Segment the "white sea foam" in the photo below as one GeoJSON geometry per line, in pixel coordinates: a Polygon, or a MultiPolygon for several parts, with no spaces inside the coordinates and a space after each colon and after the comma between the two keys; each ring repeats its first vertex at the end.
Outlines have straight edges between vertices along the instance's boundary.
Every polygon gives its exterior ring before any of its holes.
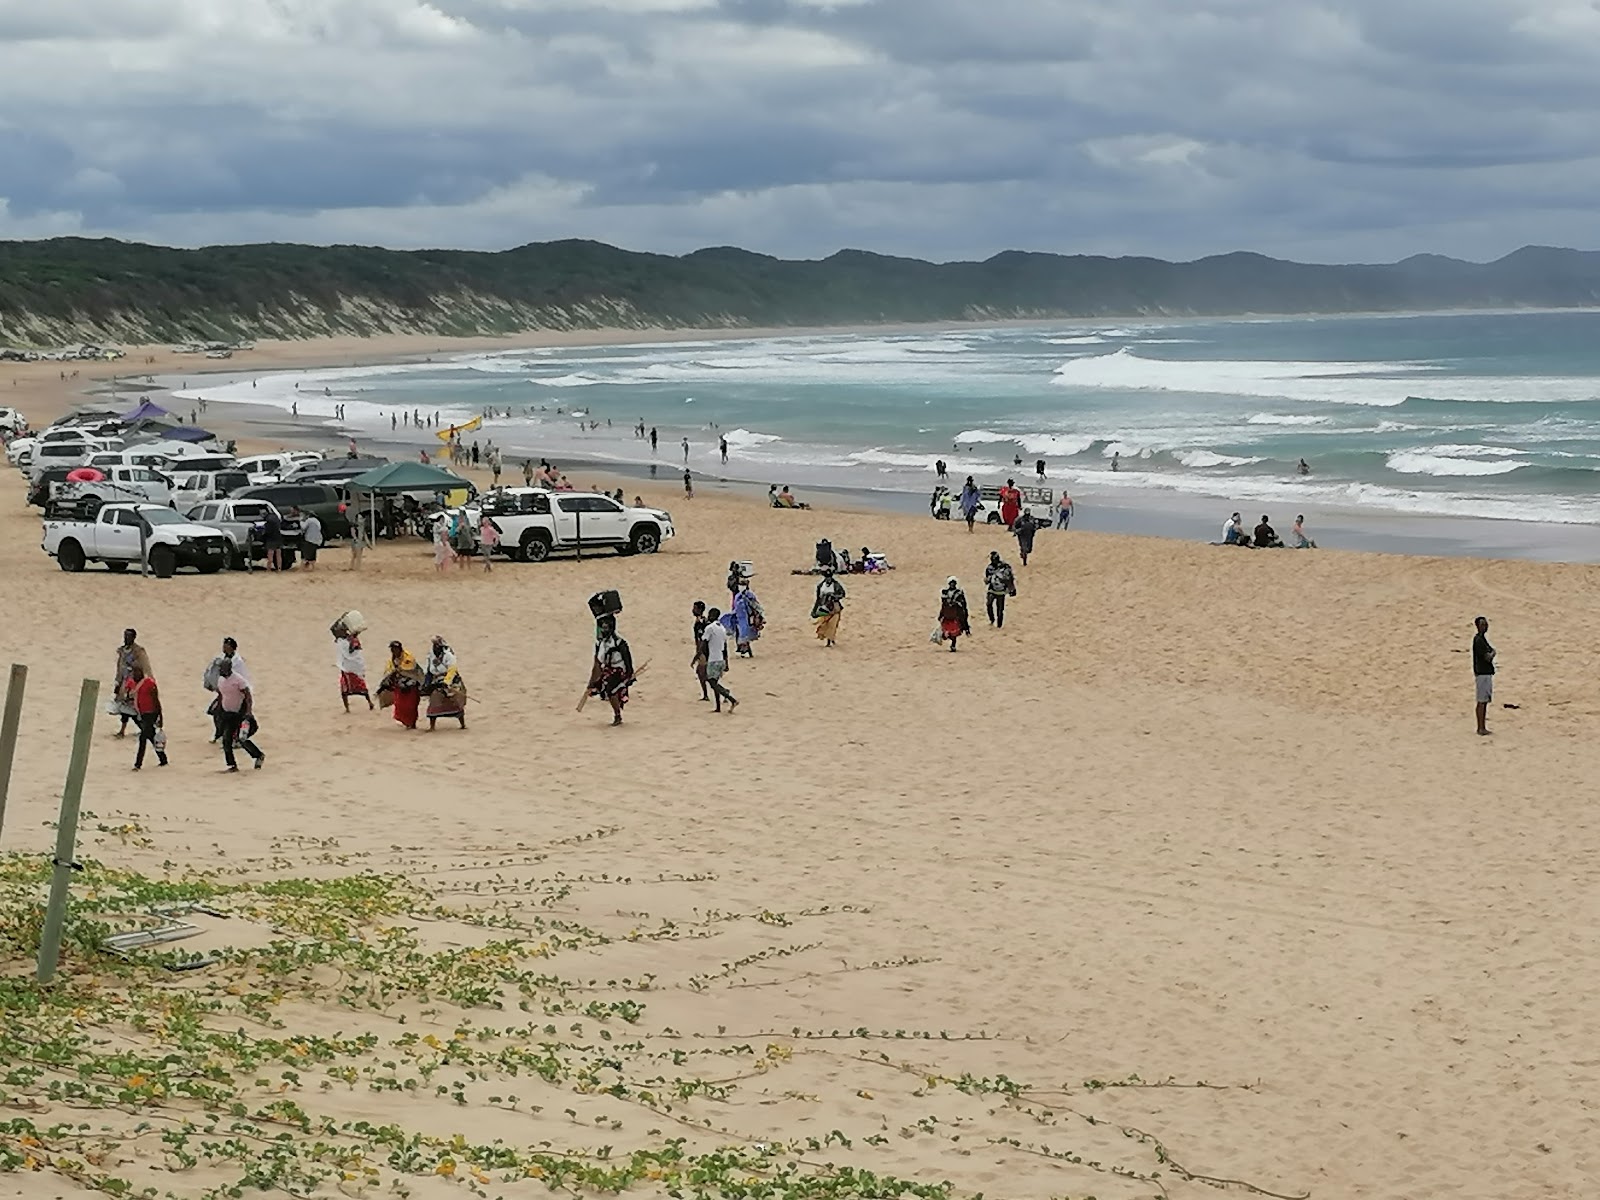
{"type": "Polygon", "coordinates": [[[563,388],[593,386],[609,382],[580,372],[567,374],[550,378],[537,379],[533,381],[544,386],[563,388]]]}
{"type": "Polygon", "coordinates": [[[1508,474],[1527,464],[1513,460],[1469,458],[1415,451],[1402,451],[1389,454],[1385,463],[1389,469],[1404,474],[1418,474],[1434,476],[1486,476],[1508,474]]]}
{"type": "Polygon", "coordinates": [[[1264,461],[1261,457],[1241,457],[1225,455],[1202,449],[1176,452],[1173,457],[1184,466],[1192,468],[1206,468],[1250,465],[1264,461]]]}
{"type": "Polygon", "coordinates": [[[1329,417],[1306,414],[1276,414],[1263,412],[1254,414],[1247,419],[1247,423],[1253,425],[1282,426],[1303,426],[1325,424],[1329,422],[1329,417]]]}
{"type": "Polygon", "coordinates": [[[1096,334],[1087,335],[1044,339],[1050,344],[1059,345],[1090,345],[1103,344],[1108,340],[1104,337],[1096,334]]]}
{"type": "Polygon", "coordinates": [[[1585,377],[1528,377],[1462,376],[1446,374],[1439,364],[1426,362],[1360,361],[1195,360],[1144,357],[1125,347],[1114,352],[1071,359],[1055,368],[1053,382],[1064,387],[1110,390],[1175,391],[1208,394],[1286,398],[1301,401],[1393,407],[1418,394],[1448,401],[1509,403],[1524,402],[1569,403],[1600,399],[1600,379],[1585,377]]]}
{"type": "Polygon", "coordinates": [[[1070,457],[1087,451],[1093,444],[1096,439],[1089,436],[1073,436],[1044,433],[1018,435],[1016,440],[1025,451],[1032,454],[1059,457],[1070,457]]]}
{"type": "Polygon", "coordinates": [[[722,434],[730,446],[749,447],[776,442],[782,440],[779,435],[757,432],[742,428],[735,428],[722,434]]]}
{"type": "Polygon", "coordinates": [[[964,430],[954,436],[953,442],[957,444],[965,443],[974,444],[997,443],[1007,443],[1016,441],[1016,435],[1008,433],[997,432],[984,429],[964,430]]]}

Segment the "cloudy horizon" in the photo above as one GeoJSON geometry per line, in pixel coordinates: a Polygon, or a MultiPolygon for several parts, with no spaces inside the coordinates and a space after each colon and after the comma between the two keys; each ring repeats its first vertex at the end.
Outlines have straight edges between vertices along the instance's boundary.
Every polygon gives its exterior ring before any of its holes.
{"type": "Polygon", "coordinates": [[[0,238],[111,236],[175,245],[278,241],[485,249],[574,237],[667,254],[723,244],[786,257],[820,258],[846,247],[938,260],[981,259],[1005,249],[1189,259],[1242,249],[1311,262],[1389,261],[1424,252],[1488,261],[1526,244],[1598,246],[1600,8],[1587,0],[1328,0],[1198,0],[1181,10],[1149,0],[1108,5],[1062,0],[522,0],[82,0],[57,8],[0,0],[0,238]]]}

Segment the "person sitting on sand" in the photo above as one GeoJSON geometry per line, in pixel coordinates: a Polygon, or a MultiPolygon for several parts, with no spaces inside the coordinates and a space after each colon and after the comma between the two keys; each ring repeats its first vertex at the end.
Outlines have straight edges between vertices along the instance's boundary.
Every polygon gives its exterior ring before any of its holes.
{"type": "Polygon", "coordinates": [[[1316,542],[1307,536],[1304,529],[1304,514],[1296,516],[1293,526],[1289,546],[1296,549],[1317,548],[1316,542]]]}
{"type": "Polygon", "coordinates": [[[1283,543],[1269,522],[1268,516],[1264,513],[1260,522],[1254,529],[1254,543],[1257,548],[1283,548],[1283,543]]]}
{"type": "Polygon", "coordinates": [[[768,494],[769,506],[775,508],[783,507],[779,499],[777,489],[778,485],[769,485],[769,492],[768,494]]]}
{"type": "Polygon", "coordinates": [[[778,499],[781,507],[803,509],[810,509],[810,504],[799,502],[791,492],[789,487],[786,485],[780,489],[778,499]]]}
{"type": "Polygon", "coordinates": [[[1248,548],[1252,545],[1250,535],[1243,532],[1240,512],[1234,512],[1224,525],[1222,545],[1237,546],[1248,548]]]}

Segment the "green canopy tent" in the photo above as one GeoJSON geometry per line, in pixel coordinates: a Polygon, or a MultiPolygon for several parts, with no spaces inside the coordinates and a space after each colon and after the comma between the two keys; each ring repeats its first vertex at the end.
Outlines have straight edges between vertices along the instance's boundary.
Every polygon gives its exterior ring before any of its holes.
{"type": "Polygon", "coordinates": [[[348,480],[345,484],[354,500],[358,494],[365,494],[368,500],[370,529],[376,530],[376,497],[422,492],[439,495],[461,490],[472,493],[476,490],[470,481],[444,469],[426,464],[410,462],[391,462],[374,468],[348,480]]]}

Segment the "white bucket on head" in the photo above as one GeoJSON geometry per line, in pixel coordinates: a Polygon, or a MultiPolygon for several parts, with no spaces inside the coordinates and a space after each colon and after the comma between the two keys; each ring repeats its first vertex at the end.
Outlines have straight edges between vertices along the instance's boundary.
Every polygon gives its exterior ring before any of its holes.
{"type": "Polygon", "coordinates": [[[350,610],[341,615],[334,624],[342,625],[349,633],[358,634],[367,629],[368,625],[360,611],[350,610]]]}
{"type": "Polygon", "coordinates": [[[740,576],[745,579],[749,579],[753,577],[756,572],[752,561],[742,560],[736,560],[736,564],[739,571],[740,576]]]}

